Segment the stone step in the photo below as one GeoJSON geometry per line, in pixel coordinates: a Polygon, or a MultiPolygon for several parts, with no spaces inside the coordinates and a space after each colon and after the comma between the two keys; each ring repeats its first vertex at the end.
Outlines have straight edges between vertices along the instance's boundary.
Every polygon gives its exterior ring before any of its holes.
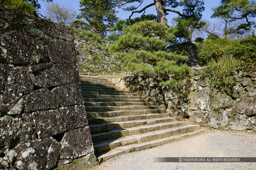
{"type": "Polygon", "coordinates": [[[108,82],[108,80],[107,79],[103,79],[88,77],[80,77],[80,80],[83,81],[96,82],[108,82]]]}
{"type": "MultiPolygon", "coordinates": [[[[117,156],[123,154],[136,151],[139,151],[155,147],[160,146],[165,144],[183,139],[189,137],[195,136],[205,132],[205,130],[197,130],[190,132],[186,133],[159,139],[157,140],[152,141],[139,144],[137,143],[129,145],[124,145],[127,143],[120,141],[115,142],[115,146],[114,144],[112,145],[104,144],[106,145],[105,147],[103,143],[102,146],[103,147],[109,148],[109,149],[106,150],[112,150],[103,154],[96,154],[98,155],[98,159],[100,163],[104,161],[108,160],[117,156]],[[112,149],[111,149],[112,146],[114,148],[112,149]]],[[[101,147],[100,145],[96,146],[95,144],[95,148],[99,148],[101,147]]],[[[130,141],[132,142],[133,139],[131,137],[130,141]]]]}
{"type": "Polygon", "coordinates": [[[132,95],[132,93],[130,92],[116,91],[106,91],[102,90],[104,91],[92,90],[90,91],[86,90],[82,90],[82,94],[87,95],[85,94],[90,94],[97,95],[102,94],[106,95],[104,94],[111,95],[132,95]]]}
{"type": "Polygon", "coordinates": [[[89,106],[118,106],[133,105],[146,105],[146,103],[144,102],[139,101],[137,102],[125,102],[120,101],[116,102],[85,102],[85,106],[87,106],[86,108],[89,106]]]}
{"type": "Polygon", "coordinates": [[[99,98],[114,99],[125,99],[123,98],[128,99],[141,99],[140,96],[128,95],[130,94],[122,95],[115,95],[99,94],[84,94],[83,97],[86,98],[99,98]]]}
{"type": "Polygon", "coordinates": [[[134,95],[133,93],[129,92],[122,91],[110,90],[97,90],[93,89],[91,90],[87,91],[89,90],[84,90],[80,91],[83,92],[81,93],[85,95],[88,94],[111,94],[109,95],[113,94],[120,95],[120,94],[123,95],[128,95],[126,94],[130,95],[134,95]]]}
{"type": "Polygon", "coordinates": [[[141,126],[124,129],[116,129],[106,132],[99,133],[95,134],[92,134],[92,138],[93,142],[97,142],[107,140],[112,138],[116,138],[133,135],[139,134],[140,137],[138,141],[139,143],[148,141],[153,140],[159,138],[160,132],[162,131],[164,135],[168,135],[170,133],[168,132],[179,131],[176,129],[175,128],[181,126],[185,128],[191,128],[197,125],[188,125],[191,124],[191,123],[187,121],[179,121],[177,122],[172,122],[162,123],[150,125],[143,125],[141,126]],[[166,133],[164,130],[166,130],[167,129],[166,133]],[[157,133],[155,132],[158,131],[157,133]]]}
{"type": "Polygon", "coordinates": [[[91,79],[83,78],[79,80],[83,83],[111,83],[106,79],[91,79]]]}
{"type": "Polygon", "coordinates": [[[85,77],[81,76],[80,79],[82,81],[96,82],[108,82],[108,80],[107,79],[97,78],[89,77],[85,77]]]}
{"type": "Polygon", "coordinates": [[[88,92],[92,91],[96,91],[103,92],[101,91],[108,92],[124,92],[122,91],[112,87],[92,87],[82,86],[81,89],[83,91],[87,91],[88,92]]]}
{"type": "Polygon", "coordinates": [[[123,106],[87,106],[86,109],[87,112],[99,112],[110,111],[127,110],[135,110],[152,109],[159,109],[159,106],[151,105],[127,105],[123,106]]]}
{"type": "Polygon", "coordinates": [[[113,111],[97,112],[87,112],[87,116],[90,117],[108,117],[125,116],[139,115],[143,114],[158,113],[163,113],[166,111],[163,109],[144,109],[142,110],[123,110],[113,111]]]}
{"type": "MultiPolygon", "coordinates": [[[[99,124],[109,122],[117,122],[128,121],[139,120],[152,119],[169,118],[171,114],[167,113],[158,114],[160,113],[155,113],[153,114],[149,114],[137,115],[127,116],[111,117],[104,117],[88,118],[89,125],[90,124],[99,124]]],[[[176,118],[179,119],[181,120],[181,118],[176,118]]]]}
{"type": "Polygon", "coordinates": [[[116,88],[118,87],[105,85],[97,84],[81,84],[82,89],[90,89],[105,90],[115,90],[120,91],[120,89],[116,88]]]}
{"type": "Polygon", "coordinates": [[[151,119],[137,120],[130,121],[116,122],[109,123],[95,124],[89,124],[90,130],[90,131],[92,134],[104,132],[114,130],[112,129],[128,128],[137,127],[143,125],[148,125],[160,123],[172,122],[176,121],[180,121],[181,119],[174,117],[168,117],[164,118],[151,119]]]}
{"type": "Polygon", "coordinates": [[[123,98],[111,98],[113,99],[109,98],[84,98],[84,101],[87,102],[117,102],[121,101],[126,102],[139,102],[143,101],[141,99],[137,99],[123,98]]]}
{"type": "Polygon", "coordinates": [[[81,89],[88,90],[86,89],[92,90],[90,89],[103,90],[114,90],[119,91],[121,90],[116,87],[114,86],[98,85],[96,83],[94,86],[93,84],[91,85],[81,84],[81,89]]]}
{"type": "Polygon", "coordinates": [[[100,162],[110,159],[120,154],[141,150],[157,146],[176,140],[201,133],[200,127],[199,125],[195,125],[188,121],[184,121],[182,118],[172,117],[170,113],[166,113],[166,110],[161,107],[153,105],[149,105],[143,101],[143,96],[137,96],[130,92],[122,91],[112,83],[105,79],[82,76],[81,79],[81,87],[86,109],[91,134],[95,151],[98,155],[98,158],[100,162]]]}
{"type": "Polygon", "coordinates": [[[108,82],[94,82],[80,81],[80,84],[83,86],[101,86],[110,87],[114,87],[115,85],[115,84],[108,82]]]}

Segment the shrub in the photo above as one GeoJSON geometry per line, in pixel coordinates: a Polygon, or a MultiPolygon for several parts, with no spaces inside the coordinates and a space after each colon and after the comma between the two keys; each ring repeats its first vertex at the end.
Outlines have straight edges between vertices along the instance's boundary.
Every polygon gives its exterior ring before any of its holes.
{"type": "Polygon", "coordinates": [[[12,8],[17,10],[23,12],[33,15],[37,16],[37,13],[35,7],[29,3],[23,0],[6,0],[0,3],[1,4],[6,7],[12,8]]]}
{"type": "Polygon", "coordinates": [[[215,40],[211,39],[208,39],[199,45],[199,55],[198,53],[199,59],[199,64],[204,65],[212,61],[212,60],[217,61],[224,56],[232,55],[233,54],[235,49],[234,49],[237,45],[238,42],[234,40],[230,40],[226,38],[220,39],[222,38],[220,38],[215,40]]]}
{"type": "Polygon", "coordinates": [[[176,86],[181,85],[182,80],[188,75],[189,67],[185,64],[189,58],[187,56],[179,55],[175,53],[168,53],[166,48],[169,43],[175,39],[174,32],[175,31],[173,27],[168,27],[162,23],[158,23],[154,21],[141,21],[127,27],[123,29],[124,35],[119,36],[118,40],[113,43],[110,47],[110,51],[115,52],[115,55],[118,60],[122,61],[125,70],[134,73],[141,73],[153,76],[157,76],[164,80],[169,75],[169,80],[164,81],[159,85],[163,85],[176,86]]]}
{"type": "Polygon", "coordinates": [[[212,61],[212,60],[217,61],[221,58],[223,57],[232,56],[238,60],[242,62],[243,67],[255,67],[256,61],[256,36],[254,35],[253,35],[246,38],[238,40],[230,40],[226,38],[212,40],[214,39],[208,39],[204,42],[199,44],[198,49],[199,47],[199,64],[204,65],[208,65],[206,64],[212,61]]]}
{"type": "Polygon", "coordinates": [[[208,63],[207,68],[203,75],[203,78],[208,77],[212,88],[215,88],[225,92],[229,94],[229,93],[231,89],[236,83],[236,69],[240,67],[242,64],[240,60],[236,59],[230,55],[220,58],[218,61],[213,61],[208,63]]]}

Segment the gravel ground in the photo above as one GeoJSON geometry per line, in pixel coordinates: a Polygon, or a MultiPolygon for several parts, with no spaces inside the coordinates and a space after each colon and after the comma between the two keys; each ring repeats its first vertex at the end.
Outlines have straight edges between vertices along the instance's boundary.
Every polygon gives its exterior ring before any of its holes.
{"type": "Polygon", "coordinates": [[[107,161],[98,166],[93,168],[93,170],[168,170],[234,170],[256,170],[256,162],[250,163],[169,163],[157,162],[155,157],[256,157],[256,133],[211,130],[203,134],[178,141],[154,148],[122,155],[107,161]]]}

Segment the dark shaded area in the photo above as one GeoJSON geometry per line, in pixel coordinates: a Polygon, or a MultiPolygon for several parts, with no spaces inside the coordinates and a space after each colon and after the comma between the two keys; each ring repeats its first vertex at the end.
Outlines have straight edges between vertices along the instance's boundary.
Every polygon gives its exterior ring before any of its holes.
{"type": "Polygon", "coordinates": [[[56,140],[56,141],[61,142],[63,138],[65,133],[61,133],[59,134],[51,136],[56,140]]]}
{"type": "MultiPolygon", "coordinates": [[[[90,81],[85,80],[81,79],[80,82],[81,82],[81,86],[82,94],[84,98],[86,111],[87,113],[88,120],[90,131],[92,135],[92,140],[94,145],[98,144],[103,142],[101,138],[98,138],[96,134],[108,132],[115,130],[116,133],[111,134],[113,135],[106,136],[104,142],[110,144],[115,141],[122,137],[122,136],[121,132],[126,130],[126,128],[121,127],[118,123],[112,122],[108,122],[102,118],[111,118],[111,116],[103,117],[105,116],[99,117],[95,117],[89,113],[93,112],[102,112],[113,111],[113,106],[123,106],[116,103],[119,103],[115,101],[115,98],[99,98],[98,95],[122,95],[127,94],[127,92],[123,92],[112,87],[105,85],[101,82],[97,83],[97,82],[93,83],[90,81]],[[99,130],[98,131],[96,127],[94,126],[99,126],[99,130]],[[101,106],[99,107],[94,107],[92,106],[101,106]]],[[[95,147],[95,152],[98,157],[107,152],[112,148],[105,148],[106,151],[101,151],[99,152],[95,147]]],[[[121,102],[128,102],[126,101],[121,99],[117,99],[121,102]]],[[[153,107],[148,106],[149,109],[153,107]]],[[[144,102],[144,105],[146,105],[146,102],[144,102]]],[[[143,101],[142,99],[141,102],[143,101]]]]}

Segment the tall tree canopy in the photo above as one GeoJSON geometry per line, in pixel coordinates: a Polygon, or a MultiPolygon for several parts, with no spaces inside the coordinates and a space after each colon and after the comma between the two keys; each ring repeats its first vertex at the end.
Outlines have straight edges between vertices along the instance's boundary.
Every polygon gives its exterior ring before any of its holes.
{"type": "Polygon", "coordinates": [[[228,22],[232,22],[238,20],[243,20],[244,22],[237,27],[235,28],[229,29],[228,28],[227,33],[232,33],[236,32],[245,33],[243,32],[249,30],[253,27],[251,26],[255,26],[256,6],[256,1],[254,0],[222,0],[220,6],[217,6],[219,7],[213,9],[214,11],[214,15],[213,13],[212,17],[218,17],[223,19],[227,21],[228,22]]]}
{"type": "Polygon", "coordinates": [[[111,27],[112,27],[117,20],[117,18],[115,14],[115,10],[116,4],[114,0],[81,0],[80,2],[81,12],[79,16],[77,16],[81,19],[84,19],[87,24],[86,24],[84,28],[86,29],[102,35],[106,35],[106,31],[111,27]]]}
{"type": "Polygon", "coordinates": [[[201,18],[202,14],[203,9],[204,11],[204,6],[203,0],[151,0],[151,3],[147,5],[140,9],[141,6],[144,2],[144,0],[116,0],[119,2],[119,6],[125,6],[132,3],[136,2],[138,5],[136,6],[132,5],[125,8],[123,9],[132,12],[130,16],[128,17],[130,18],[136,13],[145,13],[145,10],[153,6],[155,6],[159,20],[160,22],[166,24],[167,26],[167,21],[168,21],[166,16],[170,13],[174,13],[178,15],[179,17],[186,18],[196,17],[201,18]],[[180,9],[182,10],[178,10],[178,7],[182,8],[180,9]]]}
{"type": "MultiPolygon", "coordinates": [[[[42,7],[41,6],[39,2],[37,1],[39,0],[24,0],[22,1],[27,1],[33,5],[34,7],[38,9],[42,7]]],[[[54,0],[42,0],[47,2],[51,2],[54,0]]]]}

